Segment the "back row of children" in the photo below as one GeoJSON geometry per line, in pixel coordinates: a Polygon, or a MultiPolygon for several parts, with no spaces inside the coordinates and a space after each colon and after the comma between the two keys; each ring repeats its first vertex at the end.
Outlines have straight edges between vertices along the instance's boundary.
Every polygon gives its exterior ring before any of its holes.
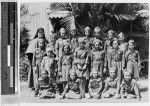
{"type": "MultiPolygon", "coordinates": [[[[115,98],[136,98],[140,99],[141,97],[140,93],[139,88],[136,81],[139,77],[140,63],[140,59],[139,52],[135,48],[135,44],[134,40],[130,40],[127,42],[124,41],[125,37],[123,32],[119,33],[116,38],[114,35],[114,31],[109,29],[108,34],[108,38],[104,42],[101,36],[101,27],[95,27],[94,32],[94,37],[90,37],[91,33],[91,29],[87,26],[84,30],[85,36],[77,36],[77,32],[75,28],[70,29],[71,38],[67,36],[65,28],[61,28],[59,32],[61,37],[54,43],[50,43],[46,45],[45,40],[39,37],[38,40],[38,48],[34,51],[32,66],[33,64],[33,71],[35,92],[35,96],[39,95],[41,99],[46,97],[67,98],[78,98],[78,99],[86,97],[87,98],[108,98],[113,96],[115,98]],[[62,81],[63,85],[63,92],[61,93],[57,83],[62,81]]],[[[44,30],[41,30],[40,34],[44,33],[44,30]]]]}

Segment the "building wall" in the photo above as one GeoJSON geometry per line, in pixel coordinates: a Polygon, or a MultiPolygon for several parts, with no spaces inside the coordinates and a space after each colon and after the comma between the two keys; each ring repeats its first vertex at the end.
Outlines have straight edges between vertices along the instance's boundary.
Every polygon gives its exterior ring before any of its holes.
{"type": "Polygon", "coordinates": [[[49,41],[49,37],[51,33],[51,32],[53,29],[53,28],[50,22],[49,18],[47,14],[47,10],[48,10],[47,8],[49,7],[50,3],[39,3],[41,4],[37,3],[24,3],[24,5],[28,8],[29,14],[28,12],[27,16],[24,17],[24,20],[27,21],[26,26],[29,30],[30,38],[31,39],[33,39],[37,29],[40,27],[43,27],[45,31],[46,37],[49,41]]]}

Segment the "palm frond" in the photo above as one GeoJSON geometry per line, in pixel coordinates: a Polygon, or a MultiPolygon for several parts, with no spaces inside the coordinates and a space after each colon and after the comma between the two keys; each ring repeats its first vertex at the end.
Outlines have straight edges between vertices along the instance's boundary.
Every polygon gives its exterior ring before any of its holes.
{"type": "Polygon", "coordinates": [[[75,19],[73,15],[70,15],[66,17],[61,20],[60,21],[60,22],[64,28],[65,26],[68,31],[70,29],[72,24],[75,24],[75,19]]]}
{"type": "Polygon", "coordinates": [[[58,10],[62,11],[69,10],[71,9],[71,5],[70,7],[69,3],[51,3],[49,9],[52,10],[58,10]]]}

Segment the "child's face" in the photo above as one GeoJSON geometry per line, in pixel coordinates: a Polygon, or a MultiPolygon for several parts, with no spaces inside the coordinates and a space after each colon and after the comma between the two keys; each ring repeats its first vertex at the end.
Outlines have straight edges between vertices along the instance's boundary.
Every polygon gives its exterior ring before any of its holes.
{"type": "Polygon", "coordinates": [[[123,34],[119,36],[119,40],[122,41],[124,41],[125,38],[123,34]]]}
{"type": "Polygon", "coordinates": [[[71,73],[70,76],[70,77],[73,81],[76,77],[75,73],[71,73]]]}
{"type": "Polygon", "coordinates": [[[26,54],[25,56],[25,60],[28,60],[28,56],[26,54]]]}
{"type": "Polygon", "coordinates": [[[110,46],[111,44],[110,40],[109,42],[108,40],[107,45],[110,46]]]}
{"type": "Polygon", "coordinates": [[[135,47],[133,43],[129,43],[128,49],[129,48],[130,49],[134,49],[134,47],[135,47]]]}
{"type": "Polygon", "coordinates": [[[113,43],[113,48],[118,48],[118,43],[119,42],[115,41],[113,43]]]}
{"type": "Polygon", "coordinates": [[[97,37],[100,36],[100,31],[96,30],[95,33],[96,38],[97,37]]]}
{"type": "Polygon", "coordinates": [[[69,53],[69,46],[65,46],[64,48],[64,52],[67,53],[69,53]]]}
{"type": "Polygon", "coordinates": [[[115,71],[110,71],[109,74],[111,78],[114,78],[116,75],[115,71]]]}
{"type": "Polygon", "coordinates": [[[44,46],[44,41],[43,40],[39,40],[38,46],[41,48],[45,47],[44,46]]]}
{"type": "Polygon", "coordinates": [[[130,74],[126,74],[125,73],[124,78],[126,81],[130,81],[131,77],[131,75],[130,74]]]}
{"type": "Polygon", "coordinates": [[[46,78],[48,76],[47,73],[43,73],[42,76],[42,78],[46,78]]]}
{"type": "Polygon", "coordinates": [[[97,78],[98,74],[97,73],[93,73],[92,75],[94,79],[97,78]]]}
{"type": "Polygon", "coordinates": [[[72,29],[71,34],[73,37],[76,35],[76,31],[74,30],[73,31],[72,29]]]}
{"type": "Polygon", "coordinates": [[[111,38],[113,38],[113,32],[109,31],[108,33],[108,37],[111,38]]]}
{"type": "Polygon", "coordinates": [[[80,48],[83,48],[84,46],[84,42],[80,42],[79,44],[80,48]]]}
{"type": "Polygon", "coordinates": [[[41,32],[38,32],[38,38],[43,38],[44,36],[45,35],[41,32]]]}
{"type": "Polygon", "coordinates": [[[52,52],[51,50],[46,50],[47,56],[51,56],[52,52]]]}
{"type": "Polygon", "coordinates": [[[90,33],[90,30],[85,30],[85,36],[89,37],[90,33]]]}
{"type": "Polygon", "coordinates": [[[97,49],[101,48],[100,44],[96,43],[95,45],[95,49],[97,49]]]}
{"type": "Polygon", "coordinates": [[[65,29],[64,31],[63,29],[60,33],[61,37],[65,37],[66,33],[65,29]]]}

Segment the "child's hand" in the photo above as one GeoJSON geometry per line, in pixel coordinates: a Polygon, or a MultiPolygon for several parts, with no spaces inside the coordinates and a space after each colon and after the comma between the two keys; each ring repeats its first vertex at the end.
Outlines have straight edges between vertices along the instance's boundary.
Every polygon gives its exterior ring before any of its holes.
{"type": "Polygon", "coordinates": [[[83,70],[86,69],[87,65],[86,64],[83,66],[83,70]]]}
{"type": "Polygon", "coordinates": [[[80,80],[81,79],[77,79],[76,82],[79,82],[80,80]]]}
{"type": "Polygon", "coordinates": [[[81,67],[78,63],[77,65],[77,68],[80,69],[81,69],[81,67]]]}
{"type": "Polygon", "coordinates": [[[103,69],[104,75],[107,71],[107,70],[105,67],[104,70],[103,69]]]}

